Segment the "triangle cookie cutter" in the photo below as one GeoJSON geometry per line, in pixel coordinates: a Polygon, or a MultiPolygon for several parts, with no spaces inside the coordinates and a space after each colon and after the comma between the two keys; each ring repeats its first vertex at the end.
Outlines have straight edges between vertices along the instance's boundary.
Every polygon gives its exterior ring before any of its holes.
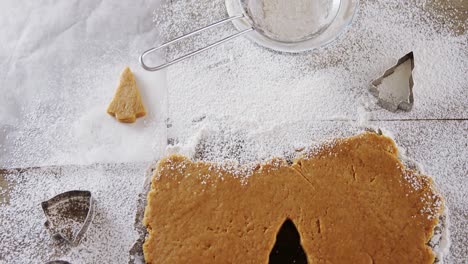
{"type": "Polygon", "coordinates": [[[54,239],[64,241],[73,246],[77,246],[88,229],[94,217],[95,209],[95,203],[90,191],[73,190],[59,194],[48,200],[41,203],[41,205],[47,220],[44,224],[54,239]]]}

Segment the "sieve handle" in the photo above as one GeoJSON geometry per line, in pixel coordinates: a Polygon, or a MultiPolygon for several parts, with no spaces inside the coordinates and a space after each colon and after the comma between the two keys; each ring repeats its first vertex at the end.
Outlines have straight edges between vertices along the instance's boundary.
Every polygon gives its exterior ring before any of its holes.
{"type": "Polygon", "coordinates": [[[221,44],[237,37],[253,30],[255,30],[252,27],[238,32],[197,50],[186,54],[172,60],[156,66],[148,66],[144,61],[145,56],[169,45],[177,42],[181,40],[208,29],[213,28],[222,24],[235,20],[239,19],[244,17],[243,13],[242,15],[233,16],[226,18],[214,23],[196,30],[167,42],[157,47],[154,47],[143,52],[140,57],[140,63],[143,68],[148,71],[157,71],[188,58],[193,56],[204,51],[217,46],[221,44]]]}

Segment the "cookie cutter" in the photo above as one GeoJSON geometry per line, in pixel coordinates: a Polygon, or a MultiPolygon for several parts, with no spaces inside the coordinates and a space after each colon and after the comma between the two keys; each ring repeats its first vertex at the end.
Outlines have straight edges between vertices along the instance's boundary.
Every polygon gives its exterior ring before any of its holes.
{"type": "MultiPolygon", "coordinates": [[[[385,71],[383,75],[377,79],[373,80],[369,89],[370,93],[375,96],[378,100],[378,104],[383,108],[393,112],[397,111],[399,109],[406,111],[410,111],[412,107],[414,102],[413,89],[414,84],[412,74],[414,67],[414,59],[413,52],[409,52],[409,53],[400,58],[394,66],[385,71]],[[393,75],[398,68],[407,61],[409,61],[411,66],[408,72],[401,73],[409,77],[407,89],[404,87],[397,87],[393,86],[391,90],[382,92],[383,90],[379,89],[382,84],[388,77],[393,75]]],[[[398,85],[397,80],[392,84],[398,85]]]]}
{"type": "Polygon", "coordinates": [[[81,240],[88,229],[94,217],[95,207],[95,203],[90,191],[73,190],[59,194],[48,200],[41,203],[42,208],[47,219],[44,225],[49,231],[54,239],[64,241],[73,246],[76,246],[81,240]]]}

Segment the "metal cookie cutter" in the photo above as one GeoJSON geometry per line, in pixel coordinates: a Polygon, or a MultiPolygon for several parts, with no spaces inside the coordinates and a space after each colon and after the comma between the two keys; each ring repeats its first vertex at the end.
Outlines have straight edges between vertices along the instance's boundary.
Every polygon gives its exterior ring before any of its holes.
{"type": "Polygon", "coordinates": [[[406,111],[410,111],[414,103],[413,90],[414,83],[413,81],[412,72],[414,68],[414,59],[413,52],[410,52],[398,60],[397,64],[389,69],[379,78],[373,81],[372,82],[369,90],[378,100],[378,104],[385,109],[394,112],[400,109],[406,111]]]}
{"type": "Polygon", "coordinates": [[[75,247],[80,242],[88,228],[94,216],[95,206],[94,200],[92,197],[91,192],[87,191],[74,190],[59,194],[49,200],[45,201],[41,203],[42,208],[47,219],[45,226],[49,231],[54,239],[62,240],[75,247]]]}
{"type": "Polygon", "coordinates": [[[247,38],[264,47],[278,51],[296,53],[318,48],[328,44],[337,38],[351,22],[357,9],[359,0],[309,0],[302,4],[292,3],[288,0],[276,0],[273,4],[272,0],[225,0],[228,17],[212,24],[196,30],[158,46],[144,51],[140,57],[140,63],[145,70],[152,71],[157,71],[235,38],[244,34],[247,38]],[[149,54],[196,34],[211,28],[217,27],[228,22],[232,22],[238,31],[231,35],[206,46],[159,65],[149,67],[143,59],[149,54]],[[278,30],[279,23],[288,29],[278,30]],[[270,10],[268,14],[266,10],[270,10]]]}

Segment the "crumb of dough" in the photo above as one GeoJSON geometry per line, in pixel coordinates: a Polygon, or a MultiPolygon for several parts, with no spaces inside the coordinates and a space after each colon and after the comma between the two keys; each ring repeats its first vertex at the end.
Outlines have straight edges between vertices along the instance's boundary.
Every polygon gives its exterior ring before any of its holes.
{"type": "Polygon", "coordinates": [[[431,178],[407,169],[399,160],[396,145],[390,138],[372,133],[366,133],[352,137],[337,140],[297,159],[290,166],[285,160],[277,159],[259,166],[244,180],[236,174],[207,162],[194,162],[184,157],[175,155],[165,158],[160,161],[153,177],[144,218],[144,223],[149,233],[143,247],[145,263],[267,263],[279,229],[285,221],[292,220],[300,235],[300,243],[310,263],[434,263],[435,255],[428,243],[443,211],[443,199],[434,188],[431,178]]]}
{"type": "Polygon", "coordinates": [[[136,121],[136,118],[142,117],[146,115],[146,112],[142,102],[140,94],[138,88],[136,84],[135,78],[129,67],[126,67],[122,73],[121,72],[120,81],[117,90],[106,112],[115,117],[118,121],[126,123],[132,123],[136,121]]]}

